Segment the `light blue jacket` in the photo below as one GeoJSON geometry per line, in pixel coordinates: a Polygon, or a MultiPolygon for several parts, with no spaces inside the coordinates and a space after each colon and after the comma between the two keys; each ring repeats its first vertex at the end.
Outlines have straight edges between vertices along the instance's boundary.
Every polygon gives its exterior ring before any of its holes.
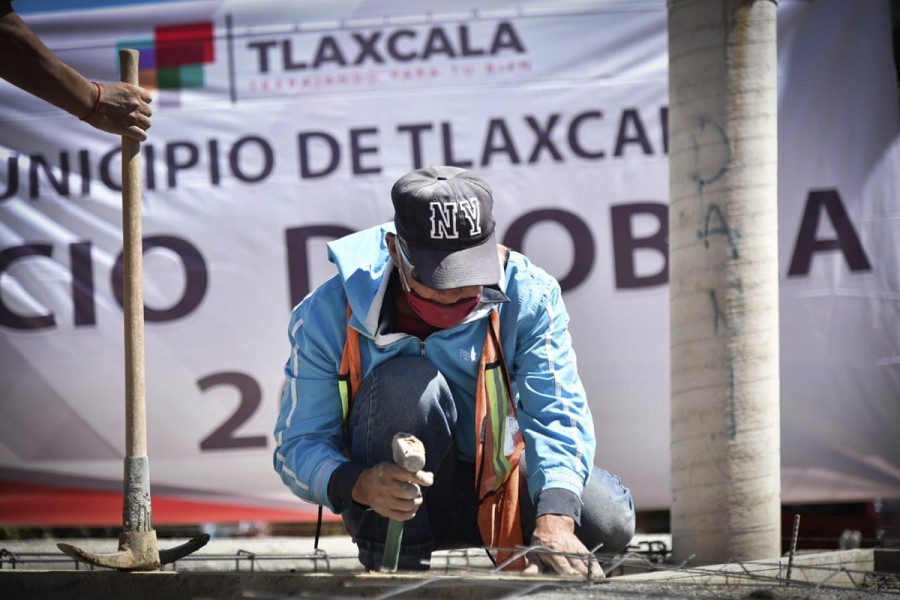
{"type": "Polygon", "coordinates": [[[378,319],[393,266],[384,238],[392,223],[357,232],[328,244],[330,258],[339,272],[311,293],[293,311],[288,329],[292,353],[285,367],[286,385],[275,430],[276,446],[273,465],[285,484],[300,498],[334,509],[326,493],[332,472],[346,461],[341,401],[337,379],[346,335],[348,299],[354,313],[349,324],[359,331],[362,377],[387,360],[400,355],[424,355],[433,362],[446,378],[457,406],[456,440],[460,459],[474,461],[474,405],[480,355],[485,338],[489,311],[499,309],[501,341],[517,404],[519,426],[524,435],[529,493],[534,500],[543,489],[564,488],[580,496],[593,464],[595,443],[592,419],[579,375],[568,329],[569,320],[557,281],[518,252],[510,252],[500,289],[508,296],[509,302],[481,304],[462,324],[434,333],[423,341],[402,333],[376,334],[378,319]]]}

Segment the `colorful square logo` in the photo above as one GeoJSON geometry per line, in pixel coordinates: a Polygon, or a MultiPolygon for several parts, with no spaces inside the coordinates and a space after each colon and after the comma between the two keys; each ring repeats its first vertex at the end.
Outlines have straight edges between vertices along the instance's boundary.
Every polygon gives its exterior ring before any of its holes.
{"type": "Polygon", "coordinates": [[[212,22],[193,23],[156,27],[152,39],[123,40],[117,43],[117,50],[128,48],[136,49],[139,53],[139,81],[143,88],[166,90],[203,87],[205,82],[204,65],[215,62],[213,26],[212,22]]]}

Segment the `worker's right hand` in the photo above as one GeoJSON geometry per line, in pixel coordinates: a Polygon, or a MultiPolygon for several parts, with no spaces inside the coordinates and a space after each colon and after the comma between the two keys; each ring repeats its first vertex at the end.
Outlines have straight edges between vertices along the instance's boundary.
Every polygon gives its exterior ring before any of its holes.
{"type": "Polygon", "coordinates": [[[430,487],[433,483],[434,477],[431,472],[421,471],[413,473],[391,462],[384,462],[364,470],[357,479],[352,491],[352,497],[355,502],[368,506],[378,514],[399,521],[407,521],[413,518],[423,502],[421,487],[430,487]]]}
{"type": "Polygon", "coordinates": [[[570,516],[551,514],[543,514],[536,518],[535,527],[531,542],[532,546],[540,548],[542,552],[529,553],[526,557],[528,565],[524,573],[533,574],[549,571],[564,576],[589,577],[593,580],[605,579],[605,575],[598,561],[576,536],[574,519],[570,516]]]}

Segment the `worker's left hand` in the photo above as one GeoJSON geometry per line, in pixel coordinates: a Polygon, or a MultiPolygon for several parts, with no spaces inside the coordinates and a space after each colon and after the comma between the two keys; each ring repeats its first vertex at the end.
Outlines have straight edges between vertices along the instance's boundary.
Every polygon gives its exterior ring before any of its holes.
{"type": "Polygon", "coordinates": [[[597,560],[575,535],[575,523],[572,518],[564,515],[545,514],[537,517],[531,545],[540,547],[548,551],[530,552],[526,557],[528,565],[524,573],[535,574],[550,570],[560,575],[586,577],[590,574],[593,580],[605,579],[605,575],[597,560]]]}
{"type": "Polygon", "coordinates": [[[145,141],[147,137],[147,130],[151,125],[152,110],[149,105],[152,100],[150,93],[143,88],[126,83],[100,83],[100,99],[96,110],[87,121],[91,125],[96,128],[114,134],[126,136],[139,141],[145,141]]]}

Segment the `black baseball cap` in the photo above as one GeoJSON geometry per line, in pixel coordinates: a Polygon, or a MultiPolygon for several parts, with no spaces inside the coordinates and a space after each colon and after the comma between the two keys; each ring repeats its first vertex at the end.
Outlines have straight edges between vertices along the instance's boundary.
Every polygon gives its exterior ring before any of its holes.
{"type": "Polygon", "coordinates": [[[451,166],[437,166],[415,170],[401,177],[392,187],[391,194],[395,212],[394,222],[397,234],[405,243],[408,257],[421,283],[433,289],[446,289],[478,285],[495,285],[499,283],[501,274],[495,235],[495,224],[492,214],[492,192],[487,183],[471,171],[451,166]]]}

